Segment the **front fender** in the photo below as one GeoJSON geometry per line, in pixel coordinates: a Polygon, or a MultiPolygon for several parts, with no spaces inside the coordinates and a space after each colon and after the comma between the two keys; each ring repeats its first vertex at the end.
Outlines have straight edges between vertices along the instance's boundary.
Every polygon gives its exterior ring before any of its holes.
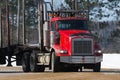
{"type": "Polygon", "coordinates": [[[57,57],[58,56],[71,56],[68,54],[61,54],[60,51],[62,50],[60,46],[61,45],[53,45],[51,50],[52,51],[50,52],[55,51],[57,57]]]}

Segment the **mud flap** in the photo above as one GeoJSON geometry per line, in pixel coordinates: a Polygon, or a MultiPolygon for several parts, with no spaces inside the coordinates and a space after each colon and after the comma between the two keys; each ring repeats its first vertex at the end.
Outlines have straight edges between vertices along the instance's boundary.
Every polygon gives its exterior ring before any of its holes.
{"type": "Polygon", "coordinates": [[[0,64],[6,64],[6,59],[5,54],[2,49],[1,51],[0,49],[0,64]]]}

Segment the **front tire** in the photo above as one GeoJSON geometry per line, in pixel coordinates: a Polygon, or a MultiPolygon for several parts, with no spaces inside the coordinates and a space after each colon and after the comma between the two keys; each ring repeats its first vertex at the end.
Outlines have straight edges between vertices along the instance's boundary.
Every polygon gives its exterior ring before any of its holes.
{"type": "Polygon", "coordinates": [[[52,72],[59,72],[60,70],[60,65],[61,67],[60,62],[60,58],[56,56],[55,52],[53,50],[51,58],[51,64],[52,72]]]}
{"type": "Polygon", "coordinates": [[[101,68],[101,62],[97,63],[94,65],[93,71],[96,72],[100,72],[101,68]]]}
{"type": "Polygon", "coordinates": [[[22,68],[24,72],[30,72],[30,53],[29,52],[25,52],[22,57],[22,68]]]}
{"type": "Polygon", "coordinates": [[[37,53],[38,52],[34,51],[31,53],[30,60],[30,66],[31,72],[44,72],[45,68],[44,65],[37,65],[38,61],[37,60],[37,53]]]}

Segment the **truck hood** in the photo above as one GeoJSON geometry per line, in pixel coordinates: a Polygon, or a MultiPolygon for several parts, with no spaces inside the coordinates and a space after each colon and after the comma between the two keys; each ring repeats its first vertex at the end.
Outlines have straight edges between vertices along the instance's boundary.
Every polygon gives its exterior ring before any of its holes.
{"type": "Polygon", "coordinates": [[[86,30],[63,30],[59,31],[61,36],[67,37],[72,36],[77,36],[81,34],[81,35],[85,34],[89,34],[90,32],[86,30]]]}
{"type": "Polygon", "coordinates": [[[86,30],[61,30],[60,32],[59,30],[60,36],[60,44],[61,48],[65,50],[70,50],[68,52],[70,55],[71,53],[70,49],[71,50],[72,50],[70,46],[71,46],[71,43],[70,40],[71,42],[70,37],[75,36],[73,37],[77,36],[75,37],[82,36],[86,35],[85,36],[87,35],[88,37],[90,34],[89,35],[90,32],[86,30]]]}

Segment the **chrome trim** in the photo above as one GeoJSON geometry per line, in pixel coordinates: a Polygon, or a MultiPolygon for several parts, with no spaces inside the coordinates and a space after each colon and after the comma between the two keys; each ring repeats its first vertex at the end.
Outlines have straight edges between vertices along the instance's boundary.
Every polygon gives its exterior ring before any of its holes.
{"type": "Polygon", "coordinates": [[[90,38],[75,38],[75,39],[74,38],[72,39],[72,55],[93,55],[93,39],[90,38]],[[77,45],[75,44],[75,41],[79,42],[79,41],[83,41],[84,43],[83,44],[87,44],[87,43],[84,42],[85,41],[88,42],[88,45],[85,45],[85,46],[84,45],[81,45],[81,46],[80,45],[77,45]],[[91,46],[90,50],[91,49],[91,51],[88,49],[88,51],[86,51],[91,53],[81,53],[81,52],[85,52],[85,50],[87,50],[86,48],[88,47],[91,46]],[[83,50],[83,51],[79,51],[79,53],[75,53],[75,51],[78,52],[78,51],[76,51],[76,50],[83,50]],[[84,48],[80,49],[80,47],[82,46],[84,48]],[[89,45],[90,42],[91,42],[91,45],[89,45]],[[88,42],[89,40],[90,42],[88,42]],[[73,49],[76,49],[76,50],[73,49]],[[79,48],[77,49],[77,48],[79,48]],[[78,47],[77,47],[78,46],[78,47]]]}
{"type": "Polygon", "coordinates": [[[90,63],[91,64],[101,62],[103,58],[102,56],[97,57],[93,56],[62,56],[64,57],[60,57],[60,62],[68,63],[73,64],[77,64],[80,63],[78,64],[82,63],[80,64],[88,63],[86,64],[90,63]]]}

